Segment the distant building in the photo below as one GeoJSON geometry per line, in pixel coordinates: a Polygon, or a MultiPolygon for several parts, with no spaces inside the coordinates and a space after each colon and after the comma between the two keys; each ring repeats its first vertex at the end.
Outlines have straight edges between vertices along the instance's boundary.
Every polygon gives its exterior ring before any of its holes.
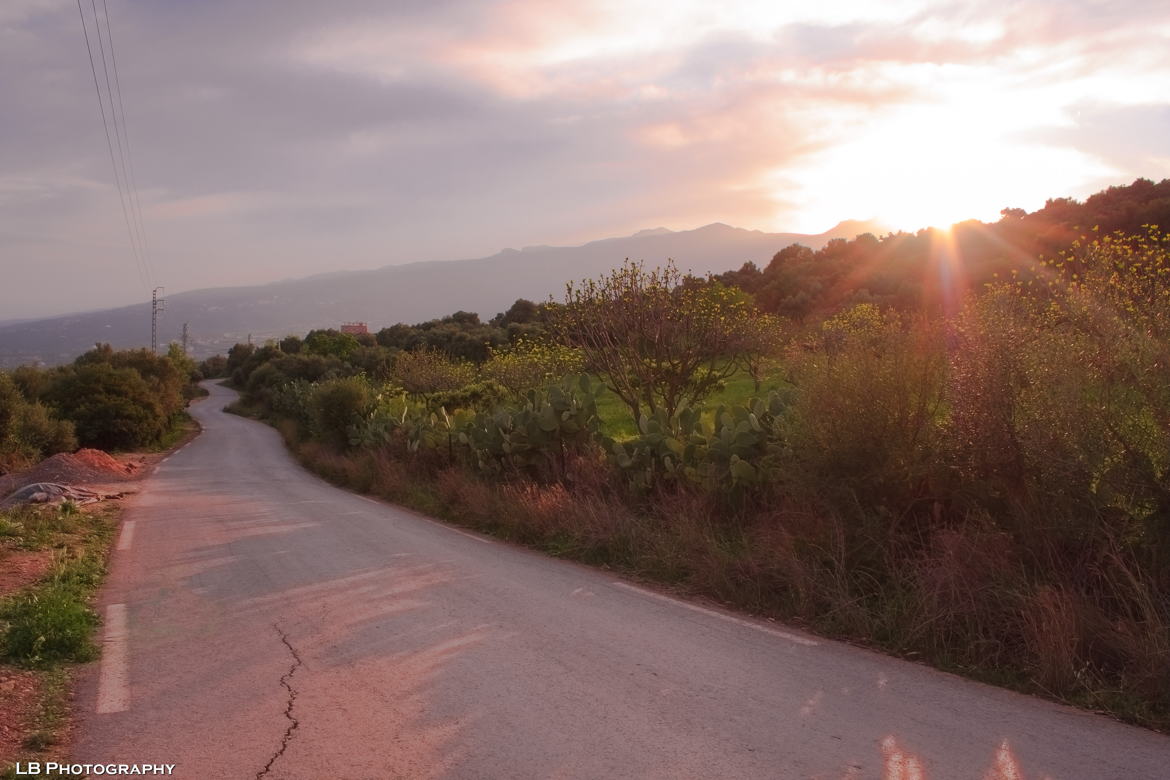
{"type": "Polygon", "coordinates": [[[341,324],[341,332],[345,334],[356,335],[365,335],[369,333],[367,323],[363,322],[349,322],[341,324]]]}

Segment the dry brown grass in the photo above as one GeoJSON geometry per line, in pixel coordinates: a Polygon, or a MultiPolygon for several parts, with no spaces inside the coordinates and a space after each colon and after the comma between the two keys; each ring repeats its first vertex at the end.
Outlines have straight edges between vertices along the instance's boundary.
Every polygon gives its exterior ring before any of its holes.
{"type": "Polygon", "coordinates": [[[485,526],[494,524],[499,516],[497,492],[481,480],[472,478],[465,470],[457,467],[446,467],[435,476],[435,488],[453,510],[457,511],[464,521],[476,526],[485,526]]]}
{"type": "Polygon", "coordinates": [[[1055,694],[1075,687],[1078,679],[1086,670],[1082,659],[1082,623],[1080,616],[1082,605],[1079,598],[1067,589],[1056,586],[1044,585],[1037,588],[1024,604],[1022,616],[1023,638],[1034,679],[1040,686],[1055,694]]]}
{"type": "Polygon", "coordinates": [[[406,493],[406,487],[411,483],[411,478],[405,465],[399,460],[391,457],[383,451],[377,451],[372,456],[372,466],[373,474],[371,488],[372,492],[379,496],[393,500],[398,499],[406,493]]]}
{"type": "Polygon", "coordinates": [[[1123,676],[1127,683],[1150,698],[1170,700],[1170,604],[1160,594],[1156,583],[1129,560],[1114,550],[1108,557],[1114,575],[1111,579],[1111,599],[1124,605],[1123,616],[1111,625],[1113,638],[1125,661],[1123,676]]]}
{"type": "Polygon", "coordinates": [[[1017,650],[1004,638],[1018,635],[1018,607],[1016,594],[1024,583],[1021,564],[1011,538],[982,521],[953,528],[944,528],[934,533],[925,552],[910,562],[906,572],[912,592],[906,646],[935,655],[949,654],[956,663],[968,666],[997,666],[1005,662],[1007,655],[1017,650]]]}

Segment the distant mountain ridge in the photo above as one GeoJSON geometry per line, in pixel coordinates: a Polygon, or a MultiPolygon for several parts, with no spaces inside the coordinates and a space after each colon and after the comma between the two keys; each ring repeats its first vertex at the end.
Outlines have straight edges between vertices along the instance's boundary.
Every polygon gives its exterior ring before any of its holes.
{"type": "MultiPolygon", "coordinates": [[[[162,343],[178,340],[184,322],[189,324],[192,352],[197,358],[220,352],[250,336],[255,342],[321,327],[335,327],[346,321],[367,321],[372,331],[399,322],[416,323],[461,310],[477,312],[486,319],[505,309],[519,297],[537,301],[559,296],[568,281],[599,276],[629,259],[656,266],[671,257],[680,269],[702,275],[735,269],[748,260],[764,266],[778,250],[797,242],[816,250],[834,238],[850,239],[861,233],[882,230],[875,223],[847,221],[822,234],[768,233],[715,223],[684,232],[652,227],[629,236],[602,239],[573,247],[537,246],[504,250],[480,259],[409,263],[370,270],[330,271],[314,276],[259,285],[196,290],[168,296],[159,336],[162,343]]],[[[0,325],[0,367],[30,362],[65,363],[97,342],[109,342],[116,348],[147,346],[150,338],[150,304],[146,303],[117,308],[0,325]]]]}

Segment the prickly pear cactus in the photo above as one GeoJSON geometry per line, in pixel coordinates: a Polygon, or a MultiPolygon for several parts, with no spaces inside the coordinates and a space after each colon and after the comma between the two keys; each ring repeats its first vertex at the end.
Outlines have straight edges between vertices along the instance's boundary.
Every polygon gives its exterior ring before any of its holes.
{"type": "Polygon", "coordinates": [[[672,418],[659,411],[652,415],[643,415],[639,422],[639,436],[625,442],[605,441],[605,448],[614,463],[625,472],[636,488],[648,488],[659,482],[688,482],[716,492],[740,489],[758,484],[769,471],[771,456],[783,442],[782,417],[786,404],[782,396],[774,392],[766,399],[753,399],[744,406],[721,406],[709,413],[702,409],[683,406],[672,418]]]}
{"type": "Polygon", "coordinates": [[[521,471],[541,479],[564,479],[568,455],[591,445],[596,439],[600,426],[596,405],[597,390],[586,376],[569,378],[560,384],[537,390],[530,390],[519,408],[504,406],[480,413],[459,429],[457,442],[467,449],[478,467],[489,472],[521,471]]]}

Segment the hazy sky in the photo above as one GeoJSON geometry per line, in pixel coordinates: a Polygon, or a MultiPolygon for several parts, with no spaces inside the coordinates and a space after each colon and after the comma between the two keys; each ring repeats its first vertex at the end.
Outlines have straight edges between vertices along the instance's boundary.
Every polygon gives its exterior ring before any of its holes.
{"type": "MultiPolygon", "coordinates": [[[[0,0],[0,320],[145,300],[151,282],[172,290],[266,281],[336,269],[490,254],[505,246],[583,241],[660,225],[681,230],[716,221],[765,230],[820,232],[842,219],[878,217],[906,229],[968,217],[994,218],[1005,205],[1037,209],[1050,196],[1083,196],[1106,185],[1170,176],[1170,4],[1164,0],[1021,0],[1017,2],[810,2],[709,0],[562,2],[287,0],[107,0],[133,163],[154,274],[144,279],[130,252],[75,0],[0,0]]],[[[81,0],[96,55],[92,2],[81,0]]]]}

